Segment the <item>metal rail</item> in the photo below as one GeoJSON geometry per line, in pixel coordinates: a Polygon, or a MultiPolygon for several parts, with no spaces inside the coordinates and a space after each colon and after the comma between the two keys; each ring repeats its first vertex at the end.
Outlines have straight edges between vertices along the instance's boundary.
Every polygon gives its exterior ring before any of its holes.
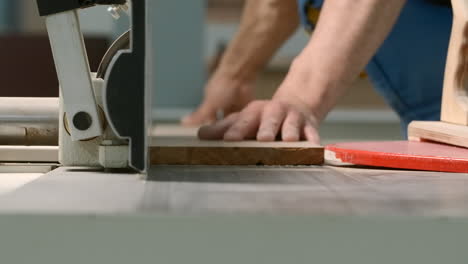
{"type": "Polygon", "coordinates": [[[42,145],[46,146],[54,145],[58,145],[59,98],[22,98],[0,97],[0,145],[42,145]]]}

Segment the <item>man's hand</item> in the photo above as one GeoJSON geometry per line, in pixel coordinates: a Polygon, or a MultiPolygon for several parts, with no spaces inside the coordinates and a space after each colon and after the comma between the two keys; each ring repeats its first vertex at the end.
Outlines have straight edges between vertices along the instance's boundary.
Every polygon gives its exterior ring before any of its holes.
{"type": "Polygon", "coordinates": [[[230,113],[242,110],[253,98],[253,88],[256,77],[275,53],[296,30],[299,23],[299,19],[297,1],[271,0],[246,0],[239,29],[227,48],[221,60],[218,68],[205,88],[205,100],[195,112],[182,120],[182,124],[195,126],[215,121],[219,111],[223,111],[226,116],[230,113]]]}
{"type": "Polygon", "coordinates": [[[202,127],[199,131],[199,138],[207,140],[218,140],[223,139],[227,141],[238,141],[252,139],[265,142],[270,141],[274,141],[278,138],[284,141],[293,141],[306,140],[318,144],[320,140],[317,130],[318,122],[313,113],[309,110],[307,106],[298,100],[288,102],[275,99],[268,101],[253,101],[245,108],[240,112],[232,114],[223,120],[211,125],[202,127]]]}
{"type": "MultiPolygon", "coordinates": [[[[306,47],[294,61],[286,78],[271,101],[253,101],[243,111],[231,115],[213,125],[201,128],[198,136],[203,139],[221,139],[233,141],[248,139],[256,139],[260,141],[273,141],[279,137],[286,141],[295,141],[303,139],[319,144],[317,127],[336,103],[337,99],[350,85],[362,70],[385,39],[399,15],[406,1],[402,0],[387,1],[383,0],[344,1],[339,0],[330,0],[325,2],[313,36],[306,47]]],[[[237,52],[227,52],[230,56],[223,65],[228,65],[233,76],[245,76],[265,63],[267,58],[290,33],[296,22],[290,24],[284,34],[262,57],[256,54],[273,39],[278,36],[276,28],[269,24],[269,34],[259,34],[245,24],[249,37],[239,37],[237,46],[242,48],[242,40],[254,39],[257,41],[246,41],[260,46],[250,46],[245,50],[239,48],[237,52]],[[262,42],[257,40],[262,37],[262,42]]],[[[291,8],[296,1],[269,0],[279,5],[273,5],[269,2],[251,0],[251,11],[264,10],[253,5],[261,3],[269,3],[271,7],[289,3],[291,8]]],[[[282,17],[297,11],[289,8],[289,12],[283,14],[282,17]]],[[[274,21],[288,21],[288,19],[279,20],[274,21]]]]}
{"type": "Polygon", "coordinates": [[[221,76],[215,74],[211,80],[208,83],[205,89],[205,95],[204,100],[197,110],[182,120],[182,124],[188,126],[196,126],[211,123],[217,120],[217,113],[221,112],[226,116],[234,112],[241,111],[247,104],[253,100],[253,91],[254,81],[239,81],[221,76]]]}

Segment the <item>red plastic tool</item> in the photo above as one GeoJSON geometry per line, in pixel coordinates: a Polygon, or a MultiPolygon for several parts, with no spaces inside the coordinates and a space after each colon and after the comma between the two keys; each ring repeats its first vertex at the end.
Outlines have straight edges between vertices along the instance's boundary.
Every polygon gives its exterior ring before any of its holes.
{"type": "Polygon", "coordinates": [[[364,142],[342,143],[334,144],[326,146],[325,151],[325,158],[329,163],[340,164],[348,164],[370,166],[417,170],[448,172],[468,173],[468,149],[459,147],[436,143],[403,141],[386,141],[382,142],[364,142]]]}

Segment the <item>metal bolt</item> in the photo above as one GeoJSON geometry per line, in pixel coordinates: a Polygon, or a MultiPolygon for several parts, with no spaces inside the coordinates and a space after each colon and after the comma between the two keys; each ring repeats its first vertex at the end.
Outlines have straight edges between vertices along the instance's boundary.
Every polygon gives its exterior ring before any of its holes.
{"type": "Polygon", "coordinates": [[[79,112],[73,116],[73,124],[75,127],[76,128],[81,131],[85,131],[89,129],[92,125],[92,117],[86,112],[85,112],[81,111],[83,112],[79,112]]]}

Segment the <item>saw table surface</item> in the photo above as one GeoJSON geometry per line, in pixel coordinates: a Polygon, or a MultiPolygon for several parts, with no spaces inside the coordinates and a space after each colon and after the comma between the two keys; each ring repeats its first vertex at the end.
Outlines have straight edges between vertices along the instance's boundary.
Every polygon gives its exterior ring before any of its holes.
{"type": "Polygon", "coordinates": [[[356,168],[341,168],[324,166],[298,167],[249,167],[169,166],[156,166],[151,169],[146,182],[141,175],[122,173],[110,173],[85,169],[75,169],[59,168],[8,193],[0,195],[0,213],[81,214],[167,214],[171,215],[212,214],[320,215],[381,216],[468,216],[468,174],[460,174],[356,168]]]}
{"type": "MultiPolygon", "coordinates": [[[[468,216],[468,174],[460,174],[345,167],[313,166],[177,166],[155,165],[150,169],[146,181],[142,175],[134,174],[62,167],[40,176],[34,174],[18,177],[12,175],[0,176],[0,187],[4,184],[3,193],[0,188],[0,214],[20,213],[57,214],[127,214],[132,215],[145,214],[174,214],[179,215],[230,214],[304,215],[389,216],[468,216]]],[[[187,144],[187,140],[194,141],[197,130],[170,125],[157,126],[152,133],[158,142],[174,141],[179,144],[187,144]]],[[[45,172],[41,171],[24,171],[24,169],[37,170],[32,166],[27,165],[18,172],[45,172]]],[[[11,166],[0,166],[6,171],[11,170],[11,166]]],[[[220,145],[227,144],[222,142],[208,142],[220,145]]]]}
{"type": "Polygon", "coordinates": [[[331,263],[367,264],[420,263],[429,264],[452,263],[465,263],[468,256],[466,249],[468,242],[468,174],[460,174],[311,166],[307,167],[254,167],[158,166],[151,169],[147,182],[140,175],[76,169],[59,168],[38,178],[22,182],[7,193],[0,193],[0,252],[4,263],[111,263],[115,264],[138,263],[223,263],[227,264],[250,263],[282,264],[287,263],[331,263]]]}

